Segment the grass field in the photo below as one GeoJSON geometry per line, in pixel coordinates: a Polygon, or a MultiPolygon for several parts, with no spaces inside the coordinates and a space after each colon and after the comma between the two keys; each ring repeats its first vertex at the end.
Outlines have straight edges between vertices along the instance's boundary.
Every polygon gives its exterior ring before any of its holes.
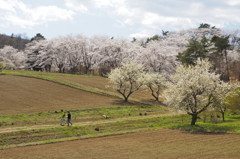
{"type": "Polygon", "coordinates": [[[225,158],[240,158],[240,115],[226,113],[226,122],[221,122],[221,118],[216,118],[213,123],[212,118],[198,119],[197,126],[190,126],[190,116],[182,114],[177,115],[168,108],[153,101],[148,90],[144,89],[136,94],[130,99],[130,103],[124,103],[121,97],[110,88],[105,86],[109,84],[108,79],[100,77],[53,73],[26,71],[4,71],[0,78],[0,152],[1,158],[17,158],[21,159],[30,158],[118,158],[195,158],[225,158]],[[64,111],[71,110],[73,118],[73,126],[69,127],[59,125],[60,111],[62,108],[64,111]],[[102,117],[103,114],[109,116],[109,120],[102,117]]]}

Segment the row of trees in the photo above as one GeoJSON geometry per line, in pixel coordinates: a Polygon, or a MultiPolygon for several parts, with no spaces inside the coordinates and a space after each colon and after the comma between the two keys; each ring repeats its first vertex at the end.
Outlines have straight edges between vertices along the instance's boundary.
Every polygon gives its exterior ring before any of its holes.
{"type": "Polygon", "coordinates": [[[139,90],[141,87],[146,86],[151,90],[152,96],[158,101],[161,92],[162,93],[166,104],[176,109],[177,110],[181,110],[192,116],[191,125],[195,125],[199,114],[204,111],[208,109],[215,109],[221,113],[224,121],[224,115],[228,104],[230,100],[226,99],[231,98],[238,95],[238,99],[239,97],[238,91],[234,92],[233,90],[240,86],[234,83],[228,83],[221,80],[219,75],[211,71],[212,66],[209,61],[201,60],[197,60],[195,65],[179,65],[176,70],[176,71],[170,78],[170,80],[166,80],[161,74],[157,73],[154,74],[145,72],[143,65],[133,62],[128,63],[124,63],[122,66],[111,71],[109,78],[112,83],[113,88],[118,92],[124,97],[125,101],[127,101],[131,94],[139,90]],[[230,92],[232,95],[230,96],[230,92]]]}
{"type": "Polygon", "coordinates": [[[87,74],[97,70],[98,74],[103,76],[110,72],[110,70],[119,66],[122,62],[135,61],[143,65],[148,72],[156,72],[161,73],[168,78],[171,74],[175,72],[176,66],[182,63],[189,65],[190,64],[195,64],[198,58],[202,59],[207,58],[214,64],[214,69],[224,77],[228,80],[231,73],[231,64],[235,62],[239,62],[240,58],[237,52],[240,48],[240,36],[238,32],[227,33],[217,28],[202,24],[199,28],[175,32],[163,32],[163,35],[156,35],[147,39],[135,39],[131,41],[124,39],[117,39],[100,36],[88,37],[80,35],[59,37],[51,40],[47,40],[40,34],[38,34],[28,43],[23,51],[17,50],[10,46],[6,46],[0,50],[0,60],[6,63],[10,63],[17,69],[27,69],[40,71],[54,71],[87,74]]]}
{"type": "Polygon", "coordinates": [[[153,97],[154,97],[156,101],[159,101],[159,97],[161,92],[164,88],[167,81],[165,77],[159,73],[147,73],[143,65],[135,62],[126,62],[128,63],[124,63],[119,67],[114,69],[109,73],[108,77],[110,80],[112,84],[111,86],[119,93],[123,96],[123,97],[126,103],[127,102],[130,96],[144,86],[149,88],[153,97]]]}

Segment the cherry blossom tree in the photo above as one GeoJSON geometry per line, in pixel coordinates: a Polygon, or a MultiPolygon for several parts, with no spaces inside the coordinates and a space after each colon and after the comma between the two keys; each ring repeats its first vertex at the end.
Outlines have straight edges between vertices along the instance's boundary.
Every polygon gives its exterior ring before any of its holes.
{"type": "Polygon", "coordinates": [[[2,64],[1,68],[2,66],[2,69],[10,70],[11,69],[15,69],[16,68],[14,64],[8,59],[4,57],[1,57],[0,55],[0,60],[2,64]]]}
{"type": "Polygon", "coordinates": [[[11,46],[5,46],[1,49],[0,50],[0,56],[1,56],[3,60],[6,65],[6,67],[9,66],[9,68],[24,68],[24,67],[26,60],[26,55],[23,53],[25,52],[19,51],[11,46]]]}
{"type": "Polygon", "coordinates": [[[144,65],[150,73],[151,72],[159,73],[167,75],[174,73],[177,63],[175,55],[169,54],[171,53],[169,52],[174,50],[174,48],[172,45],[171,47],[166,45],[161,42],[157,41],[150,41],[146,47],[141,49],[143,50],[141,54],[138,54],[138,61],[144,65]]]}
{"type": "Polygon", "coordinates": [[[6,45],[1,49],[0,50],[0,55],[4,57],[5,57],[10,60],[14,59],[14,55],[17,54],[18,50],[12,47],[13,46],[8,46],[6,45]]]}
{"type": "Polygon", "coordinates": [[[158,73],[149,73],[145,75],[145,85],[150,89],[152,96],[156,99],[154,100],[159,101],[160,94],[161,94],[163,90],[166,86],[165,87],[166,83],[166,78],[160,74],[158,73]]]}
{"type": "Polygon", "coordinates": [[[237,90],[236,88],[233,92],[232,91],[230,95],[225,98],[225,105],[234,112],[240,112],[240,86],[237,90]]]}
{"type": "Polygon", "coordinates": [[[109,72],[111,70],[110,69],[118,67],[123,62],[133,61],[136,57],[137,52],[136,52],[140,47],[132,43],[127,40],[123,39],[110,39],[106,37],[98,37],[96,40],[98,40],[97,42],[95,41],[95,43],[98,47],[97,53],[99,58],[99,60],[98,65],[103,75],[109,72]]]}
{"type": "Polygon", "coordinates": [[[145,75],[144,68],[142,65],[135,62],[130,62],[126,63],[123,63],[120,67],[113,69],[110,73],[108,77],[109,78],[113,88],[115,90],[119,93],[124,97],[125,102],[127,102],[129,97],[135,92],[139,90],[144,84],[144,77],[145,75]]]}
{"type": "Polygon", "coordinates": [[[213,108],[214,103],[221,102],[222,97],[226,90],[231,90],[231,85],[220,80],[219,75],[210,72],[211,64],[207,61],[202,60],[198,60],[195,66],[185,66],[181,65],[176,69],[176,73],[172,77],[172,81],[167,84],[168,88],[165,92],[166,103],[170,106],[178,110],[182,110],[186,112],[193,117],[192,118],[191,125],[195,125],[199,114],[207,109],[212,106],[213,108]]]}
{"type": "Polygon", "coordinates": [[[93,38],[89,38],[83,37],[86,39],[82,46],[81,59],[81,65],[84,67],[85,71],[86,74],[94,68],[98,68],[95,66],[98,64],[99,60],[99,53],[98,55],[99,48],[100,46],[95,44],[94,40],[93,38]]]}
{"type": "Polygon", "coordinates": [[[216,92],[217,92],[219,93],[215,96],[214,97],[213,104],[213,108],[219,112],[220,114],[221,112],[222,118],[223,123],[225,120],[225,112],[226,112],[228,108],[227,101],[227,97],[229,96],[233,96],[234,94],[234,93],[230,91],[234,90],[237,86],[236,84],[232,84],[230,85],[227,83],[222,83],[221,87],[218,87],[216,92]]]}
{"type": "Polygon", "coordinates": [[[58,71],[63,74],[69,65],[69,50],[71,47],[68,37],[58,37],[52,41],[52,50],[51,52],[53,60],[53,64],[58,68],[58,71]]]}
{"type": "Polygon", "coordinates": [[[46,46],[48,43],[48,41],[46,40],[33,40],[33,41],[27,44],[25,49],[24,51],[27,56],[26,64],[28,65],[28,69],[36,70],[37,71],[42,70],[42,67],[38,65],[43,61],[38,61],[42,59],[41,54],[42,51],[45,50],[46,46]]]}

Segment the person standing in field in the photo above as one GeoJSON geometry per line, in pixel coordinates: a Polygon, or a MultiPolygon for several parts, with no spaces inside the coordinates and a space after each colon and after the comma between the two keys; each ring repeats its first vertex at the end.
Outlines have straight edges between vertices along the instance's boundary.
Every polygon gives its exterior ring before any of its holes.
{"type": "Polygon", "coordinates": [[[69,127],[70,123],[72,125],[71,119],[71,115],[70,111],[68,111],[67,118],[67,123],[69,127]]]}
{"type": "Polygon", "coordinates": [[[61,116],[60,121],[60,125],[63,126],[66,124],[65,119],[65,113],[62,109],[61,112],[61,116]]]}

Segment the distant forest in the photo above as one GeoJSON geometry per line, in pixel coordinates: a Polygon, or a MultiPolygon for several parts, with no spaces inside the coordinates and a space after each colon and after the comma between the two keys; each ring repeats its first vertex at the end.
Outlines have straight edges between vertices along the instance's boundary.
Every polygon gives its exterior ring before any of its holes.
{"type": "Polygon", "coordinates": [[[23,34],[12,34],[11,36],[3,34],[0,34],[0,48],[2,48],[6,45],[12,46],[14,48],[20,50],[24,50],[26,44],[30,42],[30,40],[23,34]]]}

